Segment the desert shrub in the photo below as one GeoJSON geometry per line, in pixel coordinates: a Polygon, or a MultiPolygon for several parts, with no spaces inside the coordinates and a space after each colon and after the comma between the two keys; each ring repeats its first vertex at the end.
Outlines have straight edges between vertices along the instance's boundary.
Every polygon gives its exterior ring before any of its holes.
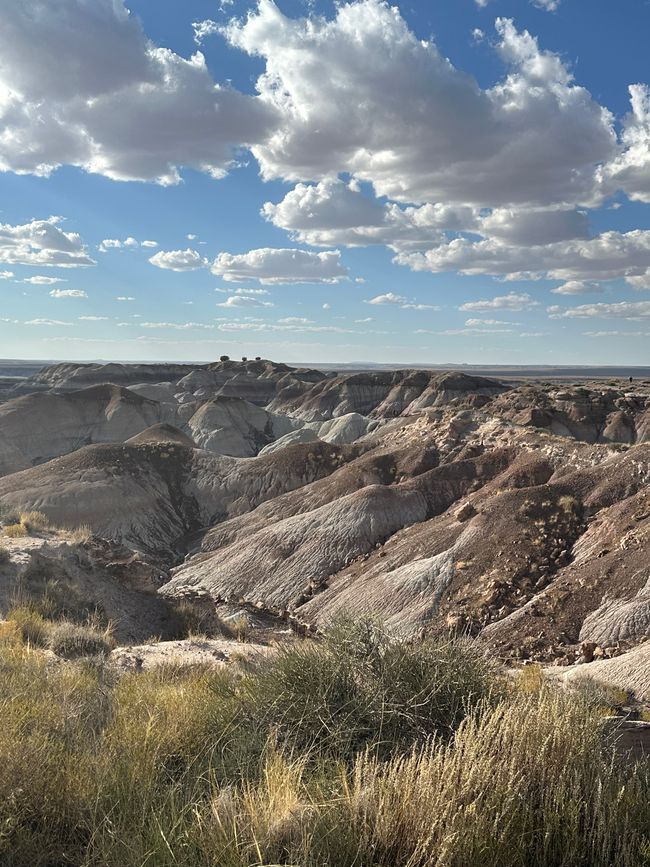
{"type": "Polygon", "coordinates": [[[97,625],[107,626],[108,622],[102,608],[93,600],[83,596],[75,585],[68,580],[52,578],[39,572],[24,575],[15,588],[12,600],[13,607],[26,607],[48,620],[70,620],[84,625],[91,621],[97,625]]]}
{"type": "Polygon", "coordinates": [[[43,531],[49,527],[49,520],[44,513],[37,511],[29,511],[20,514],[20,523],[28,533],[43,531]]]}
{"type": "Polygon", "coordinates": [[[630,692],[602,682],[584,673],[583,675],[567,684],[569,691],[592,708],[604,714],[609,714],[631,701],[630,692]]]}
{"type": "Polygon", "coordinates": [[[39,613],[28,606],[21,606],[10,609],[7,615],[7,619],[15,623],[22,640],[26,644],[41,647],[46,646],[48,640],[50,625],[46,619],[39,613]]]}
{"type": "Polygon", "coordinates": [[[17,538],[24,537],[28,535],[28,530],[23,524],[19,523],[9,524],[4,526],[4,531],[5,535],[9,538],[17,538]]]}
{"type": "Polygon", "coordinates": [[[10,553],[6,547],[0,545],[0,566],[5,564],[10,561],[10,553]]]}
{"type": "Polygon", "coordinates": [[[184,598],[173,603],[173,613],[174,621],[171,635],[178,639],[184,639],[196,636],[202,636],[208,638],[222,637],[222,638],[242,640],[239,635],[245,632],[245,625],[238,628],[238,624],[232,624],[225,621],[216,613],[214,603],[209,599],[204,598],[198,599],[184,598]]]}
{"type": "Polygon", "coordinates": [[[84,656],[105,655],[109,653],[111,649],[110,633],[106,630],[101,630],[92,625],[83,625],[67,621],[54,622],[50,627],[47,642],[48,647],[58,656],[69,658],[84,656]]]}
{"type": "Polygon", "coordinates": [[[410,747],[434,734],[445,736],[451,734],[463,718],[483,700],[499,691],[496,671],[476,644],[460,639],[443,642],[428,641],[408,643],[391,640],[379,626],[368,620],[356,624],[341,621],[331,629],[322,644],[301,643],[280,651],[259,673],[245,680],[241,690],[245,697],[242,713],[250,719],[261,716],[276,734],[280,743],[302,750],[348,760],[357,752],[371,746],[381,756],[410,747]]]}
{"type": "Polygon", "coordinates": [[[20,522],[20,512],[13,507],[2,504],[0,504],[0,521],[4,524],[14,524],[20,522]]]}

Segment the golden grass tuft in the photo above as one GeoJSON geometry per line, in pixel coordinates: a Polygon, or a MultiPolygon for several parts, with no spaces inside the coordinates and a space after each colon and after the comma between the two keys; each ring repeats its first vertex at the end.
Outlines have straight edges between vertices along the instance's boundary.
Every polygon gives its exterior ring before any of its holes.
{"type": "Polygon", "coordinates": [[[28,535],[28,531],[26,527],[21,523],[14,524],[4,525],[4,534],[9,538],[19,538],[24,537],[28,535]]]}
{"type": "Polygon", "coordinates": [[[20,523],[28,533],[37,532],[41,532],[49,528],[50,525],[49,520],[45,514],[39,511],[29,511],[21,513],[20,518],[20,523]]]}
{"type": "Polygon", "coordinates": [[[93,534],[90,525],[84,524],[76,528],[69,531],[70,540],[74,544],[78,544],[80,545],[88,543],[91,539],[93,534]]]}

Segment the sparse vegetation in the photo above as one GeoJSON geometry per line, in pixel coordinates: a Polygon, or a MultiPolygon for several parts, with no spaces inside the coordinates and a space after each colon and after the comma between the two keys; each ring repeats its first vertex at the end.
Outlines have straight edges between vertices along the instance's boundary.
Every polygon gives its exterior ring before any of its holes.
{"type": "Polygon", "coordinates": [[[28,535],[28,531],[26,527],[21,523],[17,523],[13,524],[9,524],[4,526],[4,531],[5,535],[9,538],[17,538],[24,537],[28,535]]]}
{"type": "Polygon", "coordinates": [[[44,655],[10,640],[0,646],[0,862],[15,867],[73,864],[77,867],[245,867],[263,865],[402,867],[560,867],[633,867],[647,863],[650,787],[647,764],[628,764],[613,754],[600,711],[580,692],[560,692],[527,673],[525,690],[517,680],[507,685],[471,642],[403,644],[388,639],[375,624],[341,625],[321,643],[290,647],[261,667],[244,673],[175,666],[114,678],[105,664],[73,661],[51,666],[44,655]]]}
{"type": "Polygon", "coordinates": [[[175,625],[174,633],[176,638],[182,639],[200,636],[207,638],[220,637],[235,640],[245,640],[246,628],[245,618],[237,618],[234,622],[227,621],[218,616],[215,610],[214,604],[209,598],[186,598],[178,600],[174,605],[175,625]]]}
{"type": "Polygon", "coordinates": [[[28,533],[37,532],[41,532],[49,527],[49,520],[45,514],[39,511],[29,511],[20,514],[20,522],[28,533]]]}
{"type": "Polygon", "coordinates": [[[10,553],[6,547],[0,545],[0,566],[4,565],[10,561],[10,553]]]}
{"type": "Polygon", "coordinates": [[[84,544],[90,541],[92,537],[92,530],[89,525],[83,524],[78,527],[69,531],[70,541],[74,544],[84,544]]]}
{"type": "Polygon", "coordinates": [[[58,656],[66,658],[73,658],[83,656],[107,655],[111,649],[110,631],[101,629],[91,624],[84,625],[63,621],[53,625],[49,630],[47,646],[58,656]]]}

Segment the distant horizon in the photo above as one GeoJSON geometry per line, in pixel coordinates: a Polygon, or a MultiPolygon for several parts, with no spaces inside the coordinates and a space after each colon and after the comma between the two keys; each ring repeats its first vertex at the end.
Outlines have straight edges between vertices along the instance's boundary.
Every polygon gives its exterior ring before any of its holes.
{"type": "MultiPolygon", "coordinates": [[[[364,361],[348,362],[286,362],[281,359],[262,358],[261,360],[277,364],[286,364],[291,367],[330,370],[342,369],[363,370],[376,368],[397,369],[467,370],[479,373],[513,373],[527,379],[526,374],[533,378],[536,373],[542,374],[546,372],[565,378],[578,376],[582,373],[623,378],[633,375],[650,378],[650,365],[565,365],[561,364],[545,365],[484,365],[465,363],[430,364],[424,363],[397,363],[364,361]]],[[[0,358],[0,376],[9,375],[2,372],[5,367],[9,369],[13,366],[26,366],[37,368],[60,364],[99,365],[113,364],[132,365],[179,365],[196,366],[219,362],[219,357],[204,361],[192,360],[183,361],[169,360],[88,359],[83,361],[76,359],[42,359],[0,358]]],[[[230,361],[241,363],[241,358],[230,357],[230,361]]],[[[256,360],[248,357],[247,362],[256,360]]]]}
{"type": "Polygon", "coordinates": [[[154,0],[11,0],[0,5],[0,118],[0,193],[4,205],[0,225],[0,348],[8,356],[27,358],[211,359],[223,353],[281,357],[294,364],[429,366],[465,365],[544,366],[641,366],[650,362],[650,83],[647,60],[650,3],[546,0],[234,0],[161,3],[154,0]]]}

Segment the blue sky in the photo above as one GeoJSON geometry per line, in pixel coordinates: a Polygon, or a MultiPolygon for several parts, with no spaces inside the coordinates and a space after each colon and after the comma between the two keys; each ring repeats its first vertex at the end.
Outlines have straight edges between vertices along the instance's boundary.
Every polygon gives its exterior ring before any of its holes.
{"type": "Polygon", "coordinates": [[[647,61],[650,3],[558,0],[434,0],[388,5],[377,0],[339,4],[301,0],[210,2],[198,0],[122,0],[5,0],[0,18],[0,356],[49,359],[210,360],[223,353],[299,362],[357,362],[524,364],[648,364],[650,326],[650,77],[647,61]]]}

